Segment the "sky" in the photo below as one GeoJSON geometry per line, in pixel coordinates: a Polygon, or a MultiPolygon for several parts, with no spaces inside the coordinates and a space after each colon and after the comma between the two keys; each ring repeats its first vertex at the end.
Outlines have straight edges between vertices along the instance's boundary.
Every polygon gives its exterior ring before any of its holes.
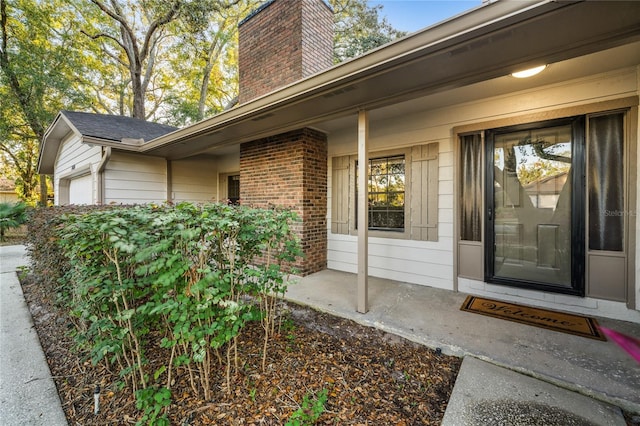
{"type": "Polygon", "coordinates": [[[368,0],[369,4],[374,5],[379,4],[384,5],[380,15],[386,16],[389,23],[395,28],[402,31],[413,32],[441,21],[453,16],[481,5],[481,0],[372,0],[368,0]]]}

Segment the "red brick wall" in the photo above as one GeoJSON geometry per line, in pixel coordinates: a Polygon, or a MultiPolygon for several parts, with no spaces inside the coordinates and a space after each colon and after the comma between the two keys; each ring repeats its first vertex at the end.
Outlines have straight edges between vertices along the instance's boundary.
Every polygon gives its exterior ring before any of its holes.
{"type": "Polygon", "coordinates": [[[240,151],[240,194],[242,204],[260,207],[266,207],[271,205],[289,207],[293,209],[303,221],[295,227],[300,239],[305,258],[295,266],[305,275],[326,269],[327,237],[327,142],[326,135],[312,129],[306,128],[275,136],[242,144],[240,151]]]}
{"type": "Polygon", "coordinates": [[[333,55],[334,15],[332,10],[321,0],[303,0],[302,36],[302,78],[306,77],[325,70],[329,68],[333,65],[333,55]]]}
{"type": "Polygon", "coordinates": [[[239,102],[244,103],[315,73],[328,68],[332,65],[333,51],[333,13],[323,0],[273,0],[260,8],[239,24],[239,102]]]}

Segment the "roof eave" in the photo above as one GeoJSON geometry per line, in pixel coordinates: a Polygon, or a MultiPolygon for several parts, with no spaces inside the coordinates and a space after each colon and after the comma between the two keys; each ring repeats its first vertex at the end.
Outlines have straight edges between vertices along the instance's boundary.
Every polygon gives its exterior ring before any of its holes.
{"type": "Polygon", "coordinates": [[[65,137],[69,132],[79,132],[64,115],[63,111],[60,111],[46,130],[40,145],[37,168],[37,172],[40,174],[50,175],[54,173],[55,162],[60,145],[65,137]],[[62,126],[66,127],[67,130],[59,130],[62,126]]]}
{"type": "Polygon", "coordinates": [[[464,38],[467,33],[483,28],[489,30],[494,26],[511,19],[512,17],[530,13],[536,15],[537,11],[545,6],[550,10],[562,6],[552,0],[535,1],[535,0],[516,2],[500,1],[484,5],[440,23],[411,34],[359,57],[334,66],[324,71],[289,85],[225,112],[149,141],[142,148],[141,152],[147,152],[182,141],[196,135],[212,132],[229,124],[254,119],[278,107],[305,97],[324,92],[330,92],[342,87],[348,86],[350,82],[389,68],[397,66],[424,51],[453,39],[464,38]]]}
{"type": "Polygon", "coordinates": [[[116,148],[123,151],[139,152],[144,144],[144,140],[140,139],[129,139],[117,140],[102,138],[94,136],[82,134],[65,115],[65,111],[60,111],[45,132],[40,147],[37,168],[38,173],[50,175],[54,173],[55,167],[55,162],[60,146],[69,133],[72,132],[81,137],[81,142],[85,144],[116,148]]]}
{"type": "Polygon", "coordinates": [[[82,143],[90,145],[95,145],[105,147],[110,147],[115,148],[120,150],[137,152],[140,151],[141,144],[136,140],[133,142],[129,142],[125,140],[121,141],[110,139],[103,138],[87,135],[82,135],[82,143]]]}

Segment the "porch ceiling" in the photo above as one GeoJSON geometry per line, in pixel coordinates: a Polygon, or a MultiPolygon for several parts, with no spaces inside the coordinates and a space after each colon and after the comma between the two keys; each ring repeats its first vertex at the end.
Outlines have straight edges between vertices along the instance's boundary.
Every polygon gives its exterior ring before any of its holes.
{"type": "Polygon", "coordinates": [[[423,30],[362,57],[333,68],[212,118],[151,141],[141,148],[142,152],[177,159],[205,152],[214,153],[225,147],[307,126],[329,132],[348,123],[355,123],[355,114],[359,109],[378,110],[382,113],[402,113],[403,109],[430,102],[435,106],[475,99],[484,94],[495,95],[559,79],[573,78],[639,63],[640,17],[640,2],[526,2],[496,2],[434,27],[423,30]],[[504,77],[514,71],[543,63],[555,65],[531,82],[504,77]],[[513,10],[513,3],[518,3],[519,10],[513,10]]]}
{"type": "MultiPolygon", "coordinates": [[[[371,132],[375,134],[377,121],[413,114],[417,111],[425,111],[517,92],[531,90],[537,87],[560,83],[565,81],[640,65],[640,42],[634,42],[626,45],[552,64],[542,73],[533,78],[523,79],[517,79],[508,74],[504,76],[461,87],[435,93],[406,101],[393,104],[370,111],[371,132]]],[[[336,118],[315,124],[313,127],[328,134],[346,129],[350,129],[355,134],[357,130],[356,121],[357,116],[355,113],[344,117],[336,118]]]]}

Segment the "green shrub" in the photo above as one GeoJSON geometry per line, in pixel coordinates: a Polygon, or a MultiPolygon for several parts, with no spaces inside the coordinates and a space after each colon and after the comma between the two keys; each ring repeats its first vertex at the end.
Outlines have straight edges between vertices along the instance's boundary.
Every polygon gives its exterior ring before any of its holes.
{"type": "Polygon", "coordinates": [[[5,233],[8,229],[16,228],[25,223],[27,219],[27,205],[21,201],[17,203],[0,203],[0,241],[4,241],[5,233]]]}
{"type": "Polygon", "coordinates": [[[328,394],[327,389],[323,389],[312,399],[308,393],[304,396],[300,408],[292,413],[285,426],[309,426],[314,425],[325,410],[325,403],[327,402],[328,394]]]}
{"type": "Polygon", "coordinates": [[[30,238],[30,251],[35,254],[36,270],[56,278],[70,308],[77,321],[79,342],[88,348],[94,363],[105,361],[107,365],[116,367],[120,376],[129,384],[147,418],[160,419],[166,402],[170,397],[173,369],[178,366],[186,367],[193,390],[208,400],[212,397],[211,370],[216,362],[226,364],[227,392],[230,388],[232,370],[238,366],[237,338],[248,321],[262,321],[265,334],[263,360],[265,366],[267,344],[274,331],[275,297],[286,290],[288,271],[300,252],[299,244],[291,228],[296,214],[286,210],[265,210],[217,204],[198,205],[182,203],[175,206],[145,206],[54,210],[57,214],[42,213],[32,226],[46,227],[37,238],[30,238]],[[145,355],[154,340],[147,337],[152,334],[161,337],[160,346],[170,351],[170,361],[152,375],[145,355]],[[160,402],[150,389],[162,389],[160,402]],[[42,258],[39,250],[46,250],[49,257],[42,258]]]}
{"type": "Polygon", "coordinates": [[[59,245],[60,233],[64,226],[64,219],[66,215],[83,214],[89,212],[115,208],[111,206],[57,206],[55,207],[47,207],[35,208],[30,211],[27,222],[26,247],[30,260],[31,272],[40,285],[50,294],[59,296],[58,300],[64,304],[68,300],[69,288],[70,283],[61,280],[66,271],[70,268],[67,258],[59,245]]]}
{"type": "Polygon", "coordinates": [[[136,407],[144,413],[141,419],[135,424],[141,425],[147,424],[157,426],[169,426],[170,424],[169,420],[161,413],[171,404],[171,393],[169,389],[163,387],[157,388],[153,387],[153,388],[142,389],[136,393],[136,407]]]}

